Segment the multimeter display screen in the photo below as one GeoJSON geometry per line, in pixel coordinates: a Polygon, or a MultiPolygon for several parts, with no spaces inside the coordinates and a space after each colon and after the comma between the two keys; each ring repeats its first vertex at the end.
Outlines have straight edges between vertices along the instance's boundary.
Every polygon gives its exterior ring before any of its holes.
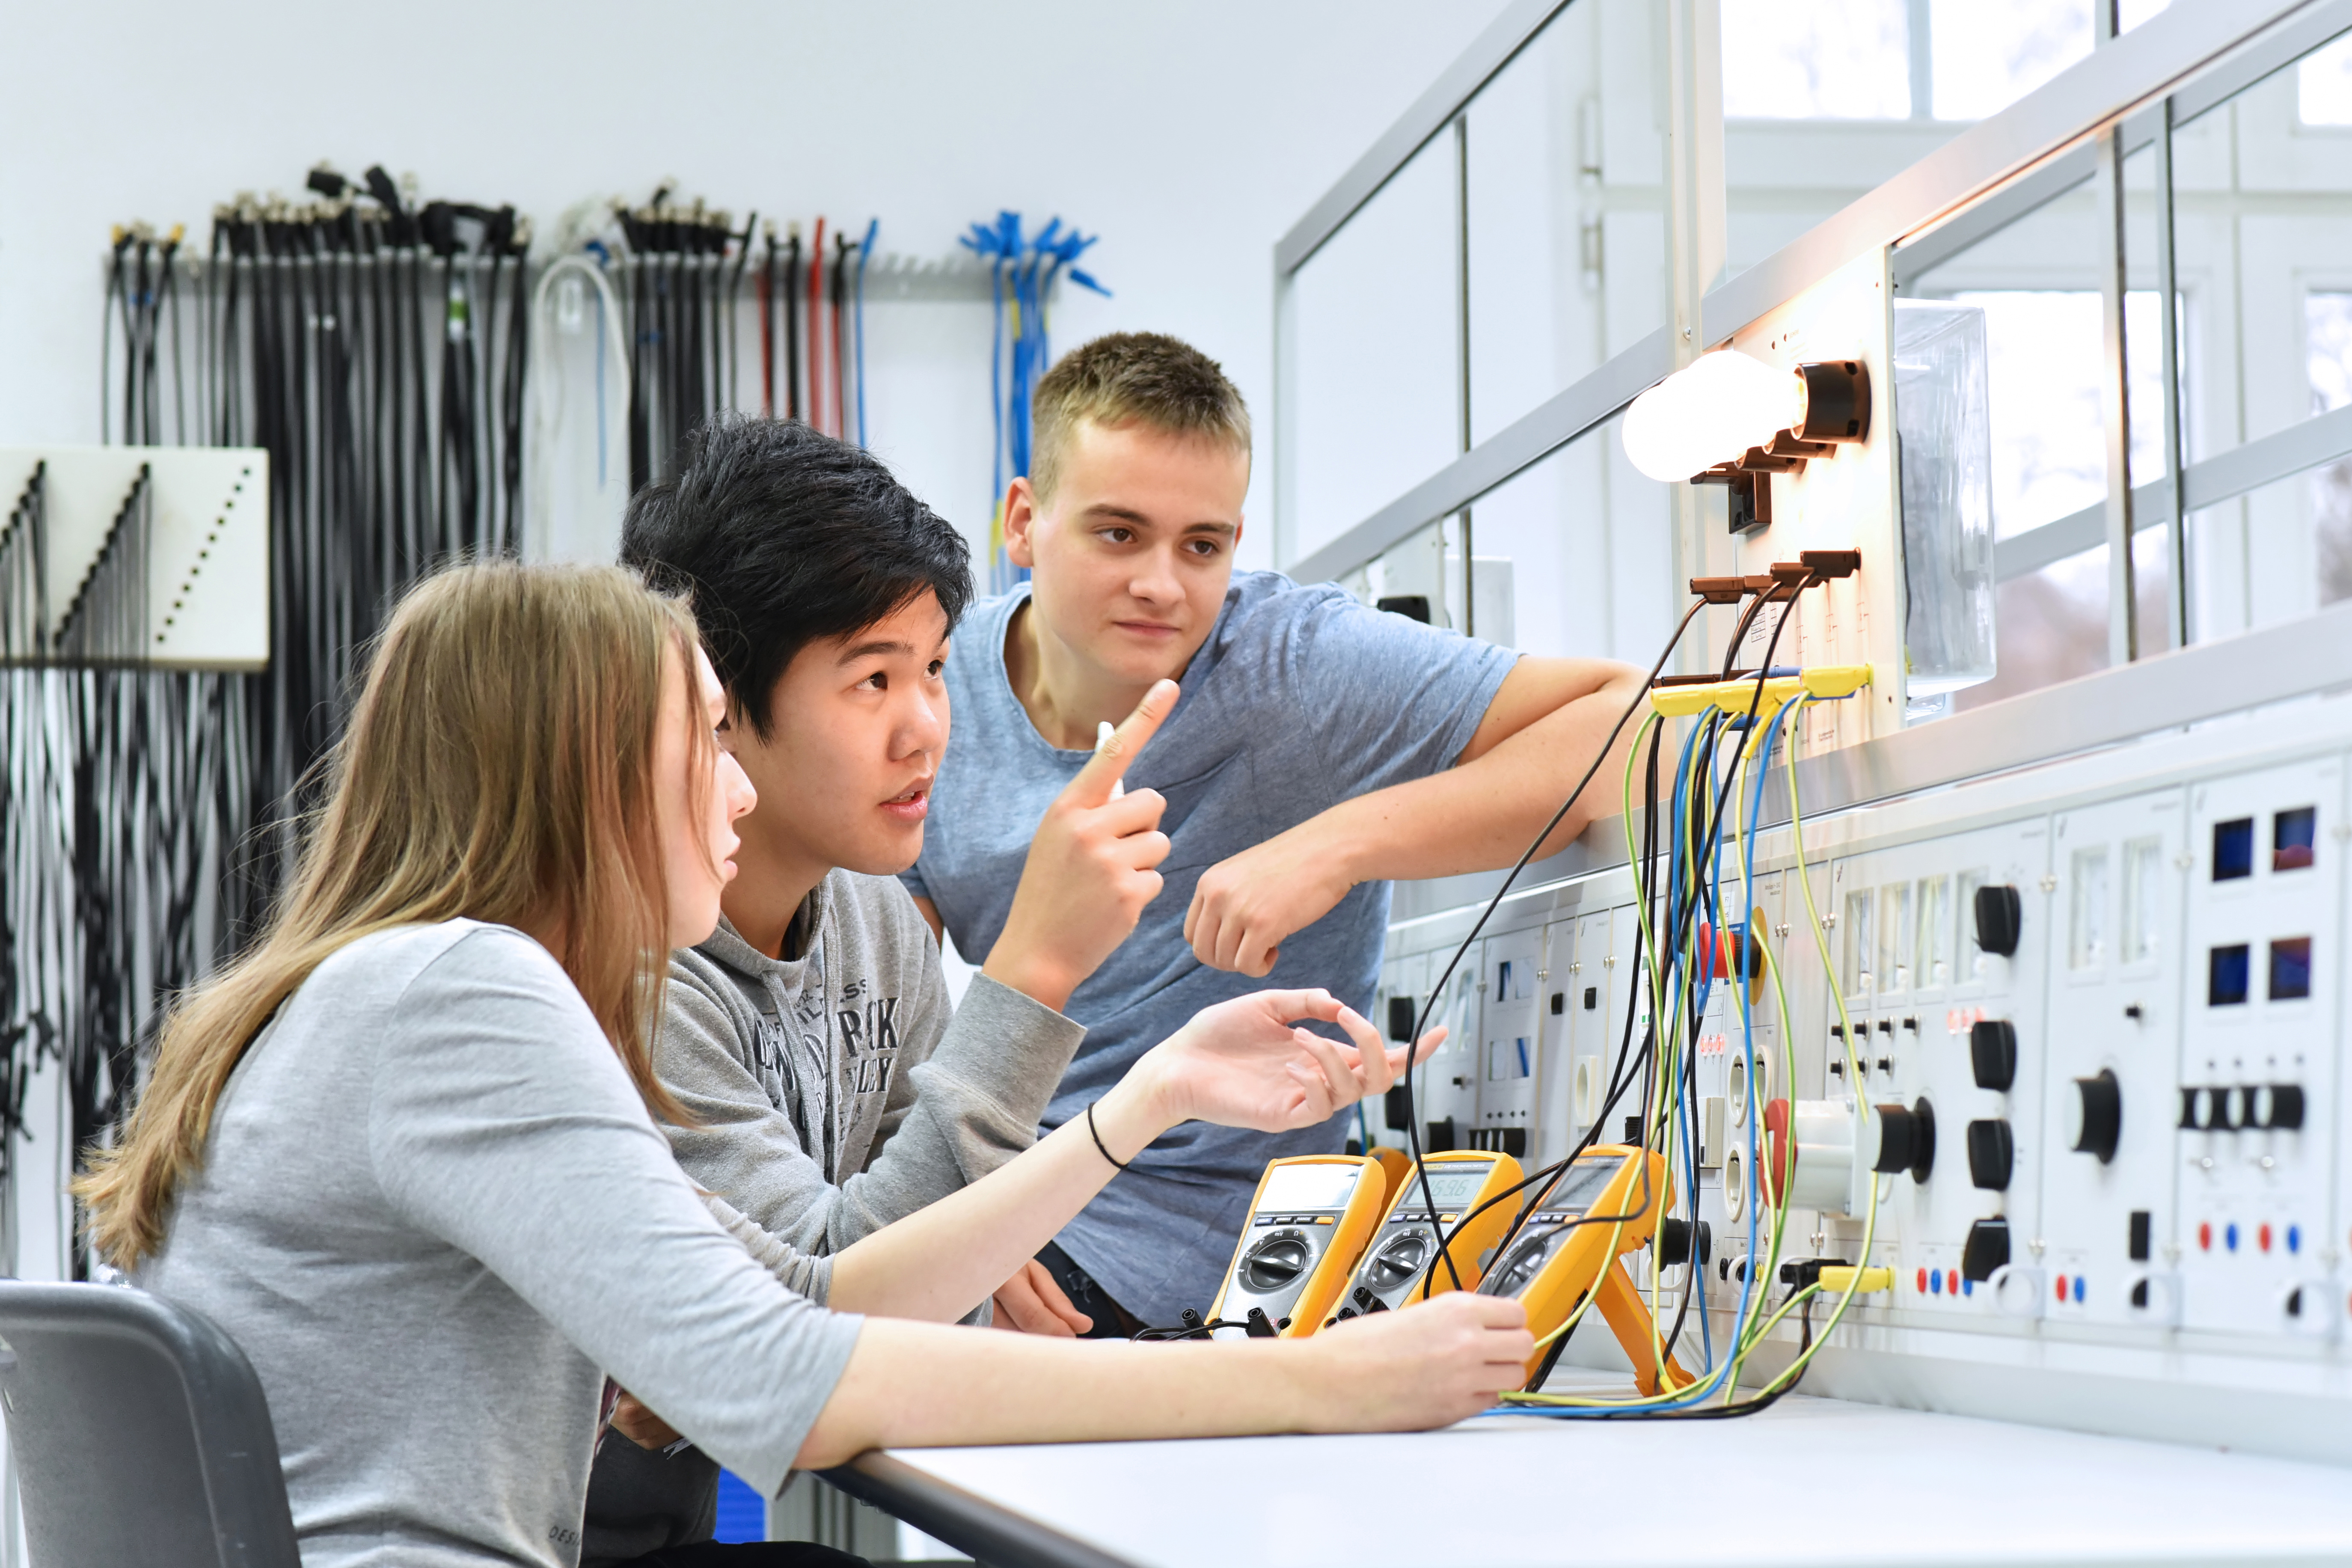
{"type": "Polygon", "coordinates": [[[1623,1157],[1578,1160],[1554,1191],[1547,1196],[1540,1186],[1531,1189],[1531,1199],[1545,1210],[1558,1209],[1581,1212],[1590,1208],[1623,1165],[1623,1157]]]}
{"type": "Polygon", "coordinates": [[[1415,1176],[1405,1184],[1403,1199],[1397,1211],[1401,1215],[1424,1212],[1431,1203],[1442,1211],[1460,1209],[1475,1201],[1492,1167],[1483,1163],[1478,1165],[1433,1167],[1427,1173],[1428,1195],[1424,1203],[1421,1177],[1415,1176]]]}
{"type": "Polygon", "coordinates": [[[1256,1205],[1258,1212],[1344,1208],[1348,1205],[1361,1174],[1362,1167],[1352,1163],[1280,1165],[1269,1173],[1256,1205]]]}

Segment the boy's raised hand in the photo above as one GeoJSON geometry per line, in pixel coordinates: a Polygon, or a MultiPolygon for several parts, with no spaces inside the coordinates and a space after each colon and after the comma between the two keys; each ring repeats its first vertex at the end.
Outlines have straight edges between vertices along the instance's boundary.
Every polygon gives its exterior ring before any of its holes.
{"type": "Polygon", "coordinates": [[[1158,867],[1169,853],[1170,840],[1158,828],[1165,799],[1149,788],[1117,795],[1121,777],[1174,706],[1180,692],[1175,681],[1159,680],[1047,809],[1034,837],[1003,932],[982,966],[983,973],[1059,1011],[1073,992],[1135,928],[1143,909],[1161,889],[1158,867]]]}
{"type": "MultiPolygon", "coordinates": [[[[1192,1119],[1268,1132],[1315,1125],[1360,1100],[1384,1094],[1407,1066],[1406,1049],[1387,1047],[1370,1023],[1324,990],[1265,990],[1204,1008],[1142,1058],[1129,1075],[1146,1085],[1166,1126],[1192,1119]],[[1353,1043],[1342,1044],[1298,1025],[1299,1019],[1337,1023],[1353,1043]]],[[[1421,1037],[1411,1058],[1423,1060],[1442,1044],[1447,1032],[1442,1026],[1421,1037]]]]}

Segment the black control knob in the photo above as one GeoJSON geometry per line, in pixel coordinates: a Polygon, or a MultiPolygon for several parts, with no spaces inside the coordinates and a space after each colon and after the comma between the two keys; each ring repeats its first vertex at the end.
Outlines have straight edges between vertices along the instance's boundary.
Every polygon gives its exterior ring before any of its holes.
{"type": "Polygon", "coordinates": [[[2200,1109],[2200,1097],[2201,1090],[2192,1086],[2183,1086],[2179,1090],[2179,1110],[2177,1126],[2180,1130],[2198,1130],[2200,1125],[2199,1119],[2200,1109]]]}
{"type": "Polygon", "coordinates": [[[2011,1260],[2010,1230],[2004,1218],[1979,1219],[1972,1224],[1963,1247],[1961,1268],[1964,1278],[1972,1282],[1983,1282],[2011,1260]]]}
{"type": "Polygon", "coordinates": [[[2306,1110],[2305,1090],[2298,1085],[2273,1084],[2252,1090],[2254,1119],[2252,1124],[2272,1130],[2300,1130],[2305,1124],[2306,1110]]]}
{"type": "Polygon", "coordinates": [[[1979,1189],[2004,1192],[2011,1183],[2015,1157],[2012,1130],[2005,1120],[1979,1120],[1971,1121],[1967,1130],[1967,1148],[1972,1183],[1979,1189]]]}
{"type": "Polygon", "coordinates": [[[1923,1098],[1907,1109],[1896,1103],[1876,1106],[1881,1130],[1879,1154],[1874,1169],[1883,1174],[1906,1170],[1917,1183],[1924,1183],[1931,1173],[1935,1157],[1936,1133],[1934,1113],[1930,1102],[1923,1098]]]}
{"type": "Polygon", "coordinates": [[[2069,1145],[2074,1151],[2095,1154],[2104,1165],[2113,1161],[2119,1143],[2122,1110],[2119,1082],[2112,1069],[2102,1069],[2096,1076],[2074,1079],[2075,1092],[2069,1119],[2069,1145]]]}
{"type": "Polygon", "coordinates": [[[1292,1283],[1307,1268],[1313,1256],[1305,1237],[1294,1233],[1278,1233],[1261,1241],[1245,1255],[1240,1271],[1244,1281],[1254,1293],[1262,1295],[1273,1293],[1292,1283]]]}
{"type": "Polygon", "coordinates": [[[1981,1089],[2006,1093],[2014,1083],[2017,1063],[2017,1040],[2014,1026],[2007,1020],[1985,1019],[1977,1021],[1970,1029],[1970,1057],[1975,1083],[1981,1089]]]}
{"type": "Polygon", "coordinates": [[[2017,889],[2011,884],[1980,886],[1974,894],[1974,915],[1977,943],[1983,952],[2004,957],[2013,956],[2019,944],[2021,926],[2021,901],[2017,889]]]}

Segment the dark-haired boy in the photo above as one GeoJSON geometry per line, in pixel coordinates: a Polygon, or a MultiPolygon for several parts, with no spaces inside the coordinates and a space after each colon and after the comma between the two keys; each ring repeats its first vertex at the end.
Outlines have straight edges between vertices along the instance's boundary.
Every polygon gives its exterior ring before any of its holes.
{"type": "MultiPolygon", "coordinates": [[[[1083,763],[1097,720],[1115,718],[1156,679],[1181,679],[1183,695],[1129,784],[1155,785],[1167,798],[1168,889],[1066,1008],[1089,1033],[1045,1120],[1057,1126],[1118,1078],[1170,1022],[1262,983],[1324,985],[1358,1008],[1370,1006],[1385,932],[1389,882],[1507,866],[1547,819],[1642,684],[1637,670],[1604,660],[1528,658],[1367,607],[1333,584],[1302,585],[1275,573],[1233,571],[1250,468],[1250,420],[1239,394],[1211,359],[1159,333],[1096,339],[1064,356],[1037,385],[1032,474],[1013,482],[1004,510],[1007,551],[1033,581],[973,610],[949,675],[963,737],[939,781],[934,819],[908,887],[964,951],[984,951],[1005,923],[1028,824],[1083,763]]],[[[1104,1333],[1210,1306],[1254,1186],[1270,1157],[1336,1152],[1343,1133],[1338,1124],[1277,1137],[1200,1126],[1179,1129],[1143,1152],[1044,1254],[1068,1297],[1104,1333]]],[[[1582,831],[1607,795],[1591,791],[1548,841],[1555,848],[1582,831]]]]}
{"type": "MultiPolygon", "coordinates": [[[[1141,790],[1113,800],[1110,760],[1056,802],[1026,859],[1013,912],[958,1008],[950,1006],[937,942],[896,878],[920,852],[930,787],[949,736],[943,670],[950,630],[972,593],[963,541],[866,452],[794,424],[735,419],[699,430],[684,447],[678,472],[632,500],[621,554],[657,588],[688,594],[730,708],[721,738],[758,790],[713,937],[674,957],[654,1063],[696,1123],[667,1130],[685,1171],[764,1231],[815,1259],[813,1292],[822,1299],[833,1253],[995,1169],[1025,1148],[1084,1031],[1056,1010],[1124,934],[1159,887],[1158,797],[1141,790]]],[[[717,1468],[707,1459],[606,1442],[591,1484],[585,1563],[618,1563],[709,1536],[717,1468]]],[[[999,1297],[1014,1314],[1039,1313],[1064,1333],[1087,1326],[1046,1283],[1041,1302],[1029,1266],[999,1297]]],[[[1121,734],[1130,757],[1168,706],[1165,692],[1121,734]]]]}

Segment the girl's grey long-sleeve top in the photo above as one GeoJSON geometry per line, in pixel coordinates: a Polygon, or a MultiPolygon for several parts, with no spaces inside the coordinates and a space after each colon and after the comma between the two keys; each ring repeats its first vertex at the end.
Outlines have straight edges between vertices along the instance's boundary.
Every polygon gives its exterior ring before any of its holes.
{"type": "Polygon", "coordinates": [[[218,1104],[201,1170],[180,1190],[163,1248],[139,1270],[139,1284],[202,1311],[233,1335],[255,1365],[268,1397],[306,1568],[349,1564],[574,1563],[606,1372],[729,1468],[768,1493],[777,1489],[852,1353],[860,1320],[831,1313],[786,1289],[713,1215],[680,1168],[585,1005],[547,950],[509,928],[458,921],[384,931],[351,943],[319,967],[247,1052],[218,1104]]]}

